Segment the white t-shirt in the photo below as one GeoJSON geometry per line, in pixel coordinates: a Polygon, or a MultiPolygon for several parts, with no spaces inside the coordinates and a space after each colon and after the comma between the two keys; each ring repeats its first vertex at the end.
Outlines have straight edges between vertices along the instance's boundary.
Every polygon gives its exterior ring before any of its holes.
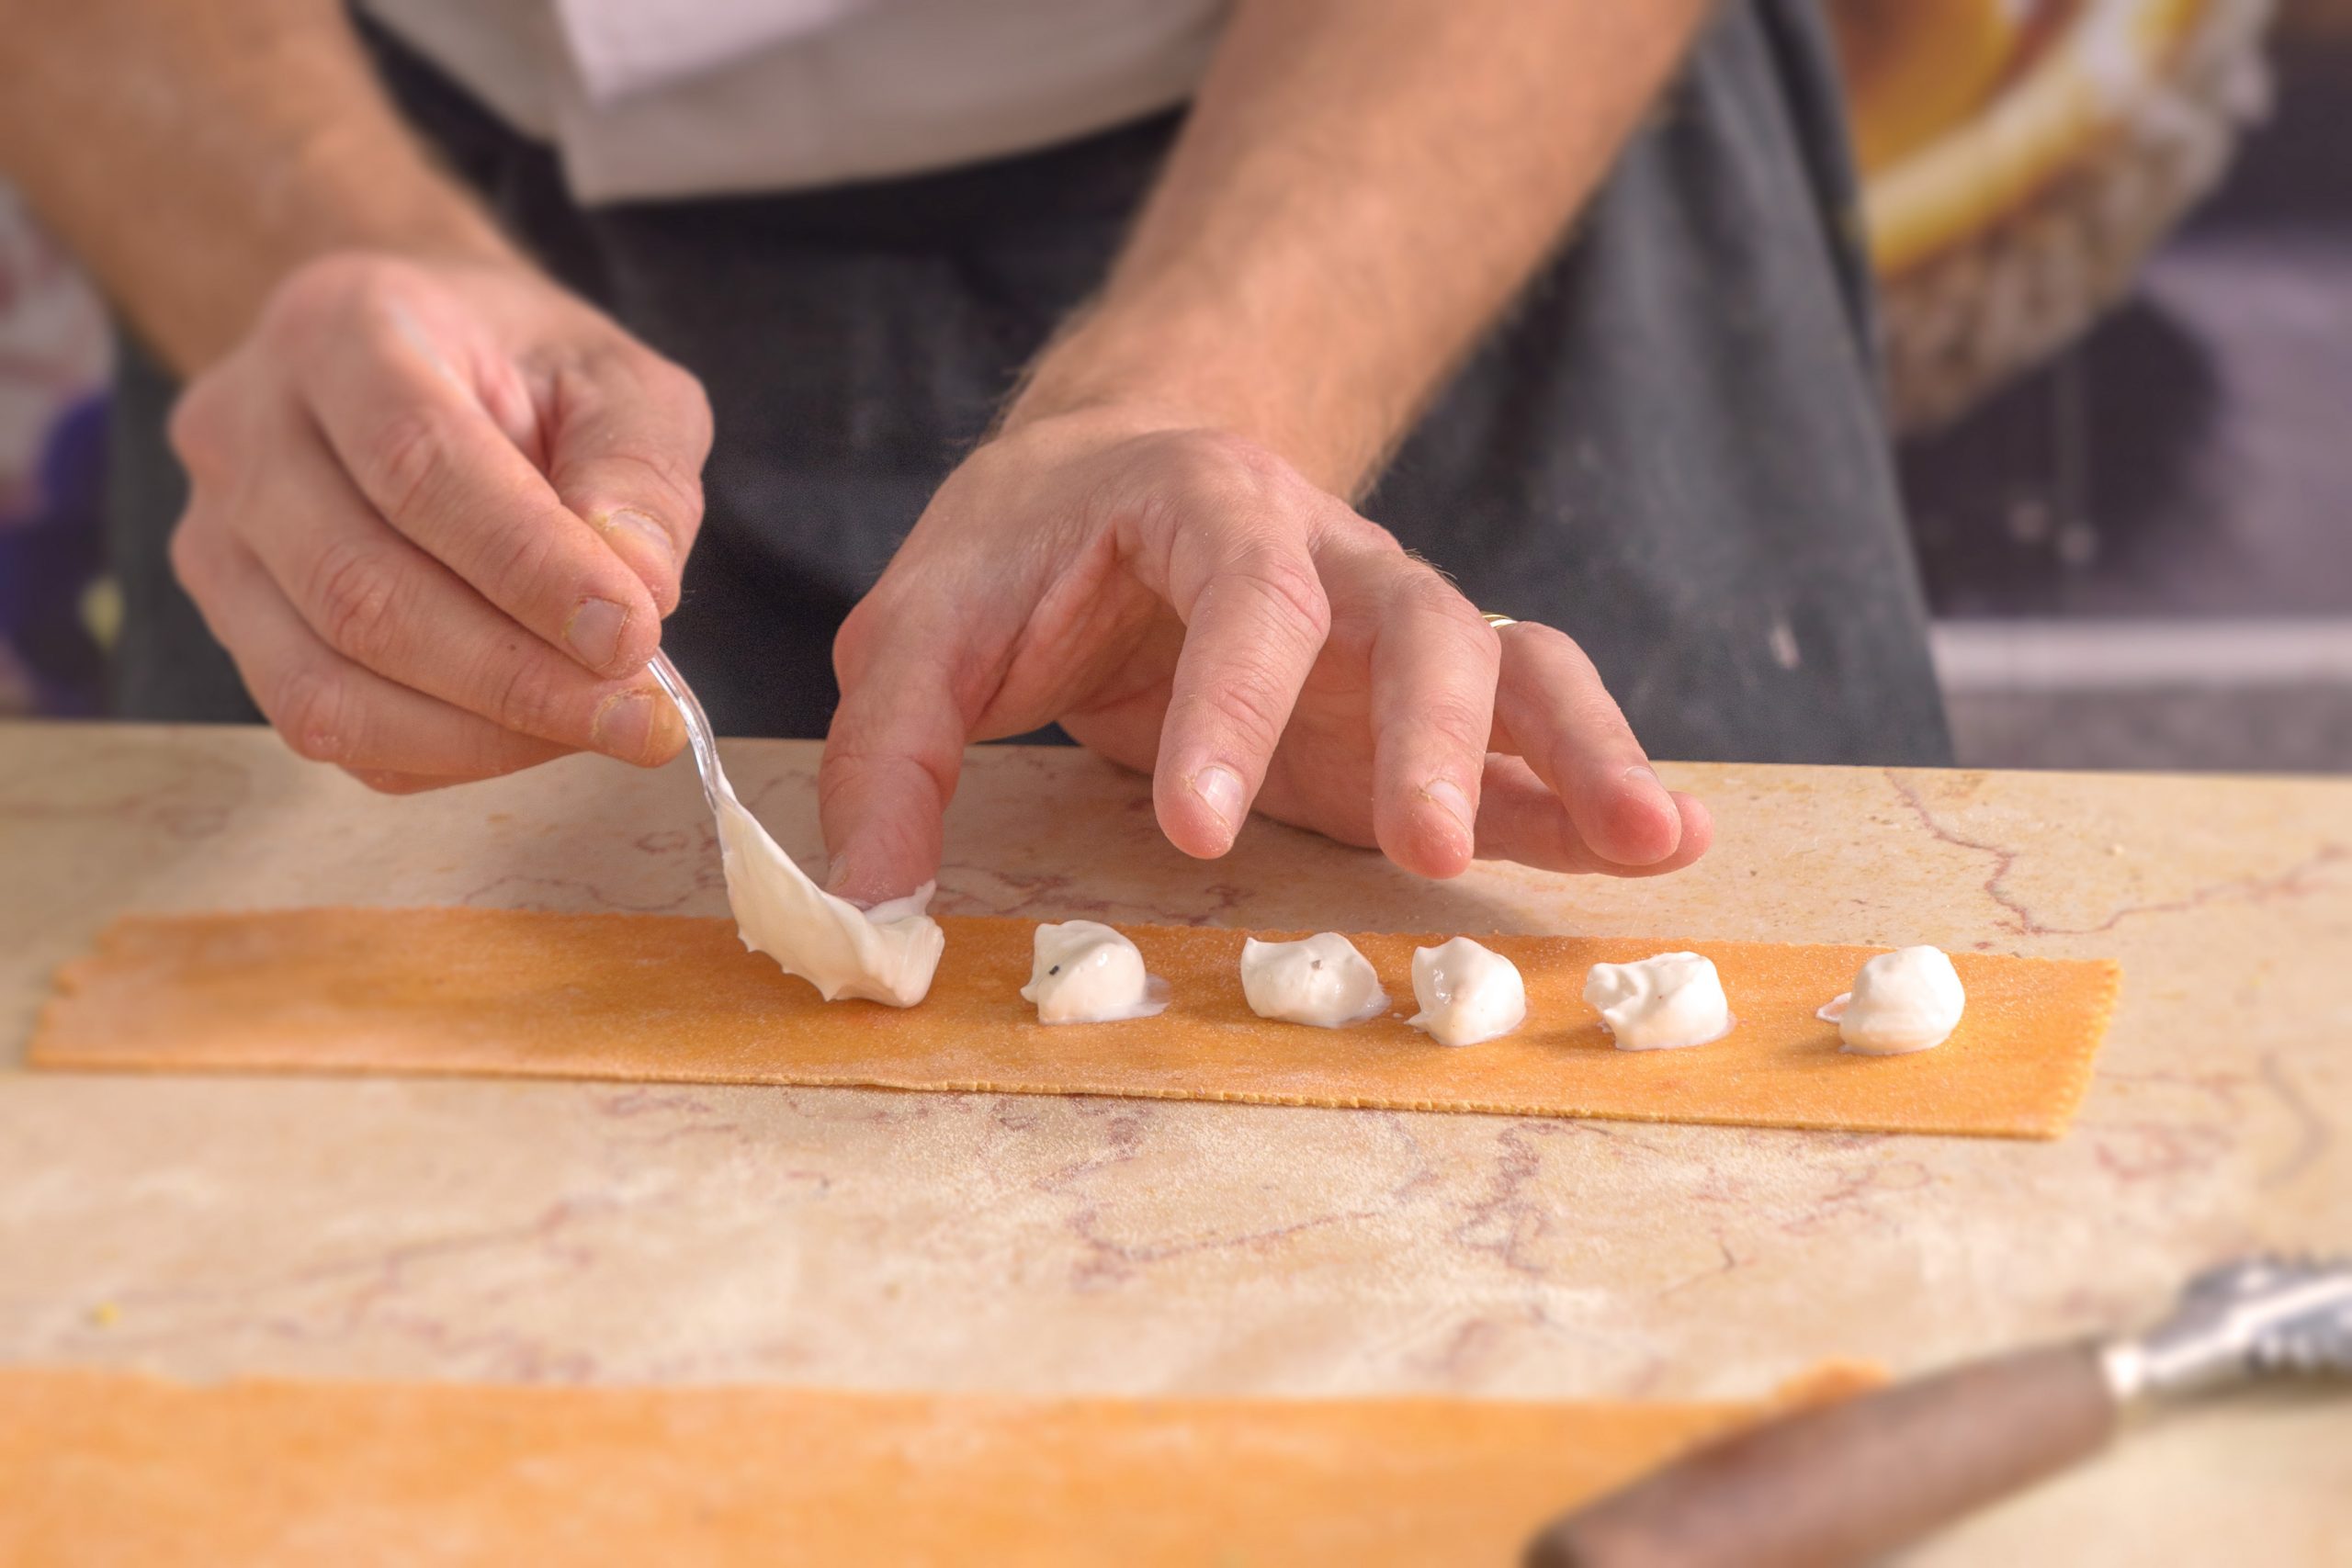
{"type": "Polygon", "coordinates": [[[1184,101],[1203,73],[1223,20],[1224,0],[362,0],[376,18],[471,91],[518,131],[556,147],[574,195],[583,202],[793,189],[949,167],[1071,140],[1184,101]]]}

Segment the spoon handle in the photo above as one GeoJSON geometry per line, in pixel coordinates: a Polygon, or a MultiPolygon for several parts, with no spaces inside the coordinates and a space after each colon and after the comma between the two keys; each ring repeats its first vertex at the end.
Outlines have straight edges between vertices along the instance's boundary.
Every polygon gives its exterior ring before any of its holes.
{"type": "Polygon", "coordinates": [[[647,669],[676,706],[688,731],[689,741],[707,802],[715,815],[719,811],[722,798],[733,795],[718,757],[714,731],[701,704],[665,652],[656,651],[647,669]]]}

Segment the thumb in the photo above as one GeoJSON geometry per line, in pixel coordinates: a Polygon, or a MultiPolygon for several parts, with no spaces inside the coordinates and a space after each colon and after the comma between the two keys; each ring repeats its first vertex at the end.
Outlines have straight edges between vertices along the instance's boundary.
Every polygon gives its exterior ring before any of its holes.
{"type": "Polygon", "coordinates": [[[935,877],[942,855],[944,811],[956,789],[969,725],[956,694],[954,642],[922,636],[914,625],[895,625],[877,645],[870,629],[882,617],[868,611],[871,597],[845,622],[835,647],[842,697],[830,728],[819,776],[820,822],[832,859],[827,890],[865,907],[906,895],[935,877]]]}
{"type": "Polygon", "coordinates": [[[565,507],[597,529],[610,547],[640,578],[664,616],[676,608],[684,561],[704,513],[701,470],[711,446],[712,423],[707,400],[696,378],[647,349],[631,344],[594,360],[590,368],[560,377],[552,400],[556,419],[548,442],[548,478],[565,507]]]}

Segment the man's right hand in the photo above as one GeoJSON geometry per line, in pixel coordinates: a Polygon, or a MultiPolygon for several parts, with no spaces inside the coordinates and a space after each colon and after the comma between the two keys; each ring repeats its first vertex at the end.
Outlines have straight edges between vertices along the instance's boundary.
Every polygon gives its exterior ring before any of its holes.
{"type": "Polygon", "coordinates": [[[507,773],[582,749],[650,766],[668,760],[684,740],[676,714],[645,672],[702,514],[700,470],[711,441],[709,407],[695,379],[524,265],[432,263],[356,253],[319,259],[287,277],[243,343],[192,382],[171,420],[171,440],[190,478],[190,502],[172,542],[174,567],[264,712],[298,753],[339,765],[376,789],[406,792],[507,773]]]}

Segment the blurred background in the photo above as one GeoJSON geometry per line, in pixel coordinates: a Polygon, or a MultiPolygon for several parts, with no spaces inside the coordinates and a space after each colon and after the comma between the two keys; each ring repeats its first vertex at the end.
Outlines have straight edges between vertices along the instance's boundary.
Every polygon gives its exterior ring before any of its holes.
{"type": "MultiPolygon", "coordinates": [[[[1826,0],[1839,32],[1883,304],[1889,401],[1962,762],[1985,766],[2352,771],[2352,0],[1826,0]]],[[[100,542],[109,323],[71,264],[0,186],[0,714],[94,715],[104,711],[106,649],[118,618],[100,542]]]]}

